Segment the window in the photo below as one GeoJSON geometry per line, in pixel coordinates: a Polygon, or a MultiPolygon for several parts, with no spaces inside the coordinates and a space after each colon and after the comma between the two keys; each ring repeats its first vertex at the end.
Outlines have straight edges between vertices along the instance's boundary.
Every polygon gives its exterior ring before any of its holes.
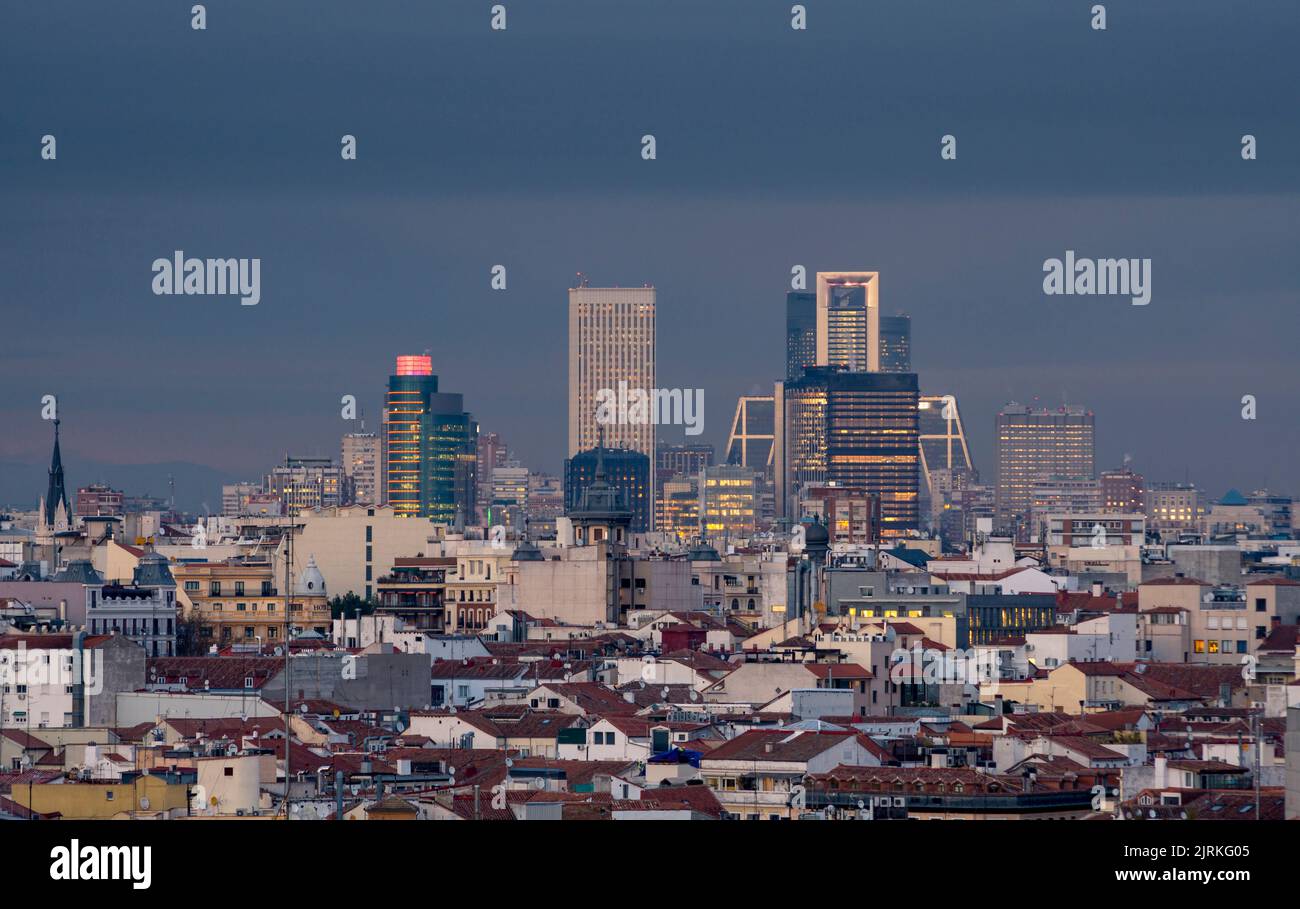
{"type": "Polygon", "coordinates": [[[244,595],[244,586],[245,586],[243,581],[235,581],[235,595],[240,596],[244,595]]]}
{"type": "Polygon", "coordinates": [[[228,766],[223,769],[223,775],[227,777],[233,777],[233,767],[228,766]]]}
{"type": "Polygon", "coordinates": [[[254,678],[250,676],[244,678],[244,687],[250,689],[254,687],[254,678]]]}
{"type": "Polygon", "coordinates": [[[184,589],[188,592],[197,592],[199,589],[199,581],[184,581],[184,589]]]}
{"type": "Polygon", "coordinates": [[[1259,612],[1263,612],[1267,611],[1266,598],[1257,597],[1255,600],[1255,611],[1259,612]]]}
{"type": "Polygon", "coordinates": [[[221,593],[221,585],[219,581],[211,581],[209,585],[209,596],[219,596],[221,593]]]}

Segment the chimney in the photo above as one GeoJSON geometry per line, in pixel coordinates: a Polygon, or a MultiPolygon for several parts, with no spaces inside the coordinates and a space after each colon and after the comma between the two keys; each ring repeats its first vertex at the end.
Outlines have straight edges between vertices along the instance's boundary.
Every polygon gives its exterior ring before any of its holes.
{"type": "Polygon", "coordinates": [[[1091,592],[1093,597],[1098,598],[1103,595],[1103,585],[1101,581],[1093,581],[1091,587],[1091,592]]]}
{"type": "Polygon", "coordinates": [[[769,754],[773,752],[773,743],[769,742],[764,743],[764,752],[769,754]]]}
{"type": "Polygon", "coordinates": [[[1157,756],[1154,762],[1154,788],[1159,789],[1163,789],[1167,783],[1167,758],[1163,756],[1157,756]]]}

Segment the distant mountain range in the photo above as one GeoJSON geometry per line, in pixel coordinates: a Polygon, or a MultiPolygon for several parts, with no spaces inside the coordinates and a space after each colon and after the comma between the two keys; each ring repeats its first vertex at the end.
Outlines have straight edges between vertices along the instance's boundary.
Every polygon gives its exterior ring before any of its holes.
{"type": "MultiPolygon", "coordinates": [[[[186,462],[168,462],[153,464],[115,464],[81,460],[64,454],[64,473],[69,501],[75,505],[76,488],[95,483],[104,483],[129,495],[151,495],[166,498],[170,494],[168,475],[175,477],[176,508],[198,514],[221,512],[221,485],[252,477],[238,477],[205,465],[186,462]]],[[[48,463],[38,464],[0,460],[0,508],[35,509],[47,488],[48,463]]]]}

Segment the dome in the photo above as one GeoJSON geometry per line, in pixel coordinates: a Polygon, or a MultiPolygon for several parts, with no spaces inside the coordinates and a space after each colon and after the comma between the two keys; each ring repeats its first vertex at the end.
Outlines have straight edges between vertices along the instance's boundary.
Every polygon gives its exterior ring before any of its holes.
{"type": "Polygon", "coordinates": [[[813,519],[812,521],[804,524],[805,530],[805,544],[827,546],[829,543],[829,533],[827,528],[818,519],[813,519]]]}
{"type": "Polygon", "coordinates": [[[133,573],[133,581],[136,587],[175,587],[175,582],[168,566],[168,560],[156,552],[149,552],[141,557],[133,573]]]}
{"type": "Polygon", "coordinates": [[[530,541],[525,540],[519,544],[512,554],[511,559],[516,562],[533,561],[545,561],[545,557],[541,551],[535,544],[530,541]]]}
{"type": "Polygon", "coordinates": [[[689,550],[687,558],[690,562],[721,561],[719,553],[711,546],[707,542],[700,540],[689,550]]]}
{"type": "Polygon", "coordinates": [[[52,578],[56,582],[64,582],[79,583],[87,585],[104,585],[104,578],[94,568],[90,560],[86,559],[78,559],[71,561],[52,578]]]}
{"type": "Polygon", "coordinates": [[[322,574],[319,570],[312,554],[309,558],[306,568],[299,575],[294,595],[309,596],[326,596],[326,585],[322,574]]]}

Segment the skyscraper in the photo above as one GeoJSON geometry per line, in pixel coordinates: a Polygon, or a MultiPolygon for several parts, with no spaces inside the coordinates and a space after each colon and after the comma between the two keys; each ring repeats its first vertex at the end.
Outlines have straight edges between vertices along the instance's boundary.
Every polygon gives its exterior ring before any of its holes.
{"type": "Polygon", "coordinates": [[[395,373],[389,379],[385,410],[385,434],[387,441],[387,501],[399,516],[428,518],[443,523],[453,524],[458,517],[466,521],[472,520],[475,491],[478,426],[464,409],[462,395],[440,392],[429,355],[398,356],[395,373]]]}
{"type": "Polygon", "coordinates": [[[743,466],[770,476],[773,464],[773,454],[775,434],[775,402],[773,396],[753,395],[742,395],[739,399],[729,434],[726,452],[726,464],[743,466]]]}
{"type": "Polygon", "coordinates": [[[807,370],[803,379],[778,385],[776,397],[778,513],[789,519],[797,518],[799,491],[810,486],[841,486],[880,497],[881,535],[885,539],[903,536],[918,528],[918,395],[916,374],[855,372],[819,367],[807,370]]]}
{"type": "Polygon", "coordinates": [[[817,310],[815,293],[804,291],[791,291],[786,294],[786,379],[792,381],[801,378],[804,368],[817,364],[817,310]]]}
{"type": "Polygon", "coordinates": [[[628,288],[590,288],[584,284],[569,290],[569,358],[568,457],[598,446],[603,431],[604,444],[612,448],[625,448],[641,452],[654,462],[655,424],[649,419],[643,422],[621,420],[603,424],[597,423],[598,395],[615,391],[623,381],[628,389],[651,393],[656,383],[656,290],[652,287],[628,288]]]}
{"type": "Polygon", "coordinates": [[[1037,409],[1010,402],[996,417],[996,440],[998,469],[996,504],[998,524],[1003,531],[1015,529],[1017,519],[1028,514],[1033,504],[1034,487],[1049,478],[1094,478],[1094,413],[1078,406],[1063,407],[1057,410],[1037,409]]]}
{"type": "Polygon", "coordinates": [[[820,366],[838,366],[850,372],[874,372],[880,369],[879,277],[877,272],[818,272],[816,278],[816,363],[820,366]]]}
{"type": "Polygon", "coordinates": [[[667,445],[661,443],[658,448],[656,475],[660,482],[679,475],[694,476],[706,467],[713,465],[715,452],[712,444],[703,443],[667,445]]]}
{"type": "Polygon", "coordinates": [[[363,431],[344,434],[341,444],[341,463],[348,487],[345,502],[351,504],[378,504],[378,494],[380,449],[378,434],[363,431]]]}
{"type": "Polygon", "coordinates": [[[620,501],[630,514],[630,528],[632,532],[643,532],[649,529],[652,508],[651,463],[648,457],[641,452],[629,449],[598,446],[592,449],[580,452],[565,461],[565,514],[569,515],[582,508],[586,491],[599,481],[602,486],[607,486],[617,491],[620,501]]]}
{"type": "Polygon", "coordinates": [[[882,316],[879,320],[879,342],[880,352],[879,369],[883,372],[895,372],[908,373],[913,371],[911,359],[911,320],[909,316],[900,314],[896,316],[882,316]]]}

